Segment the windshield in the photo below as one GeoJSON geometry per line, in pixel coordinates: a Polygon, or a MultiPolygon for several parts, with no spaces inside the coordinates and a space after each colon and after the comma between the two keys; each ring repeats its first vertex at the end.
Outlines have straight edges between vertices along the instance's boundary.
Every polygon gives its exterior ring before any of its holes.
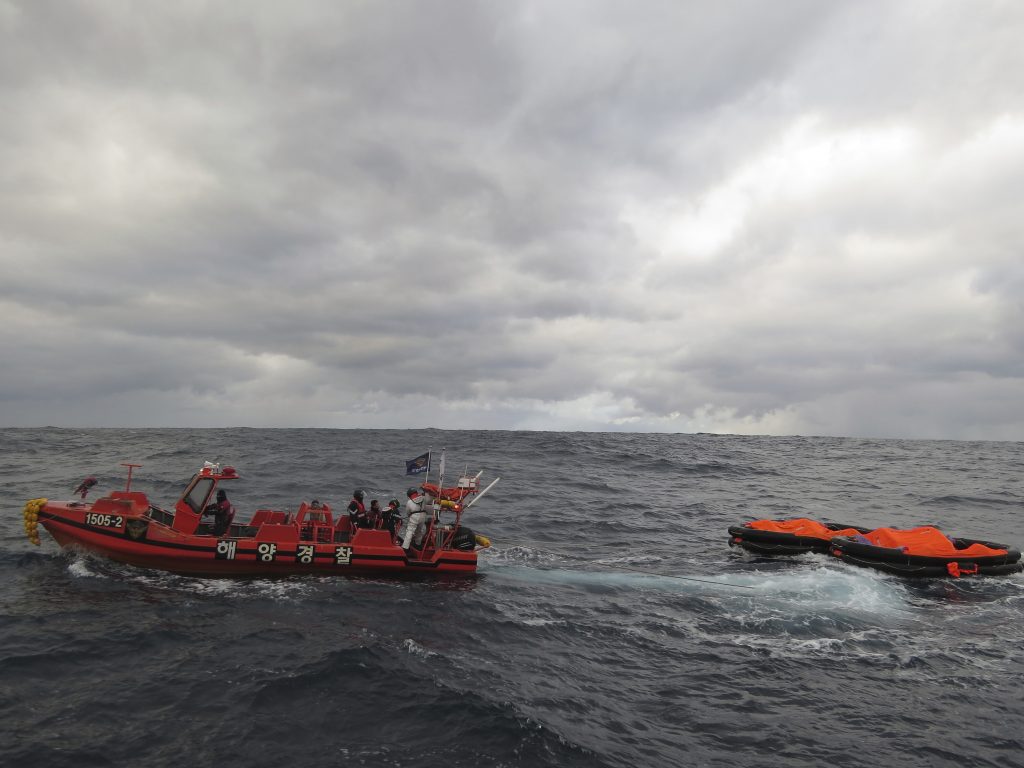
{"type": "Polygon", "coordinates": [[[201,514],[213,488],[214,482],[213,478],[199,478],[193,485],[183,498],[192,510],[198,514],[201,514]]]}

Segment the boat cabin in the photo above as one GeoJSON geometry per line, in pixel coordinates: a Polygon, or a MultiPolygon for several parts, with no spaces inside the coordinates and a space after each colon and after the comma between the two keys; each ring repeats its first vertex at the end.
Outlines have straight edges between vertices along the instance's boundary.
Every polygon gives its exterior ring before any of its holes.
{"type": "Polygon", "coordinates": [[[234,467],[227,466],[221,469],[219,465],[206,462],[205,466],[194,476],[175,505],[175,512],[172,528],[186,535],[196,534],[202,521],[203,510],[211,503],[219,482],[240,479],[234,467]]]}

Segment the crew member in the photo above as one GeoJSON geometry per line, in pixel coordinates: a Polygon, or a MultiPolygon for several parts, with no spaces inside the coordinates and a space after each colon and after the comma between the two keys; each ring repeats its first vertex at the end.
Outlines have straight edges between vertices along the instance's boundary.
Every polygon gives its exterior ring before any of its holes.
{"type": "Polygon", "coordinates": [[[348,506],[349,515],[353,528],[368,528],[369,526],[367,511],[363,502],[365,495],[364,491],[360,489],[356,489],[353,493],[353,497],[348,506]]]}
{"type": "Polygon", "coordinates": [[[391,499],[388,504],[387,508],[383,510],[381,518],[382,518],[381,527],[389,531],[391,535],[392,541],[395,541],[396,533],[396,529],[400,518],[399,503],[398,499],[391,499]]]}
{"type": "Polygon", "coordinates": [[[90,489],[96,485],[98,481],[95,477],[91,476],[85,478],[73,492],[81,495],[80,496],[84,501],[90,489]]]}
{"type": "Polygon", "coordinates": [[[407,493],[408,498],[406,509],[409,516],[402,548],[408,551],[411,544],[416,540],[415,545],[417,549],[422,543],[422,537],[426,528],[427,512],[423,510],[427,498],[421,494],[417,488],[408,488],[407,493]]]}
{"type": "Polygon", "coordinates": [[[225,490],[217,490],[216,501],[208,505],[203,511],[203,515],[213,515],[215,519],[213,534],[219,536],[225,533],[229,528],[234,516],[235,512],[234,508],[227,498],[225,490]]]}
{"type": "Polygon", "coordinates": [[[381,527],[382,519],[382,511],[378,499],[372,500],[368,514],[369,527],[376,529],[381,527]]]}
{"type": "Polygon", "coordinates": [[[326,522],[326,513],[324,512],[322,503],[319,500],[315,499],[310,503],[307,519],[312,522],[326,522]]]}

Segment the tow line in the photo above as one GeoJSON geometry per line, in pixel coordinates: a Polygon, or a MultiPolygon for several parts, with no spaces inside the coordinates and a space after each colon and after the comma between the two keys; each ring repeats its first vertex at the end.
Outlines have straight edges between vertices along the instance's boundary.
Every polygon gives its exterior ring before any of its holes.
{"type": "Polygon", "coordinates": [[[585,560],[581,557],[558,551],[542,549],[531,545],[519,544],[513,544],[515,546],[534,551],[558,556],[573,560],[582,561],[587,564],[617,570],[626,570],[650,576],[654,576],[721,586],[746,589],[755,589],[755,586],[736,584],[736,583],[669,574],[659,573],[640,569],[626,565],[614,565],[585,560]]]}

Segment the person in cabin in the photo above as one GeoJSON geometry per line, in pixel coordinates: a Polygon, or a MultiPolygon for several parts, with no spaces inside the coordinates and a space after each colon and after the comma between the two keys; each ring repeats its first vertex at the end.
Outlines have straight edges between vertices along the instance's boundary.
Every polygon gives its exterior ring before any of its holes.
{"type": "Polygon", "coordinates": [[[227,498],[226,491],[219,489],[216,495],[216,501],[208,505],[203,511],[203,515],[213,515],[215,520],[214,524],[213,535],[219,536],[228,531],[236,511],[227,498]]]}
{"type": "Polygon", "coordinates": [[[348,506],[349,515],[353,528],[365,528],[369,527],[368,514],[363,502],[365,497],[364,491],[360,489],[356,489],[353,493],[353,497],[348,506]]]}
{"type": "Polygon", "coordinates": [[[409,516],[402,548],[408,551],[411,544],[415,543],[416,547],[420,547],[426,528],[427,513],[424,509],[426,498],[417,488],[408,488],[407,493],[408,498],[406,509],[409,516]]]}
{"type": "Polygon", "coordinates": [[[376,499],[372,500],[368,514],[368,527],[376,529],[381,527],[382,519],[382,510],[380,506],[380,502],[376,499]]]}

